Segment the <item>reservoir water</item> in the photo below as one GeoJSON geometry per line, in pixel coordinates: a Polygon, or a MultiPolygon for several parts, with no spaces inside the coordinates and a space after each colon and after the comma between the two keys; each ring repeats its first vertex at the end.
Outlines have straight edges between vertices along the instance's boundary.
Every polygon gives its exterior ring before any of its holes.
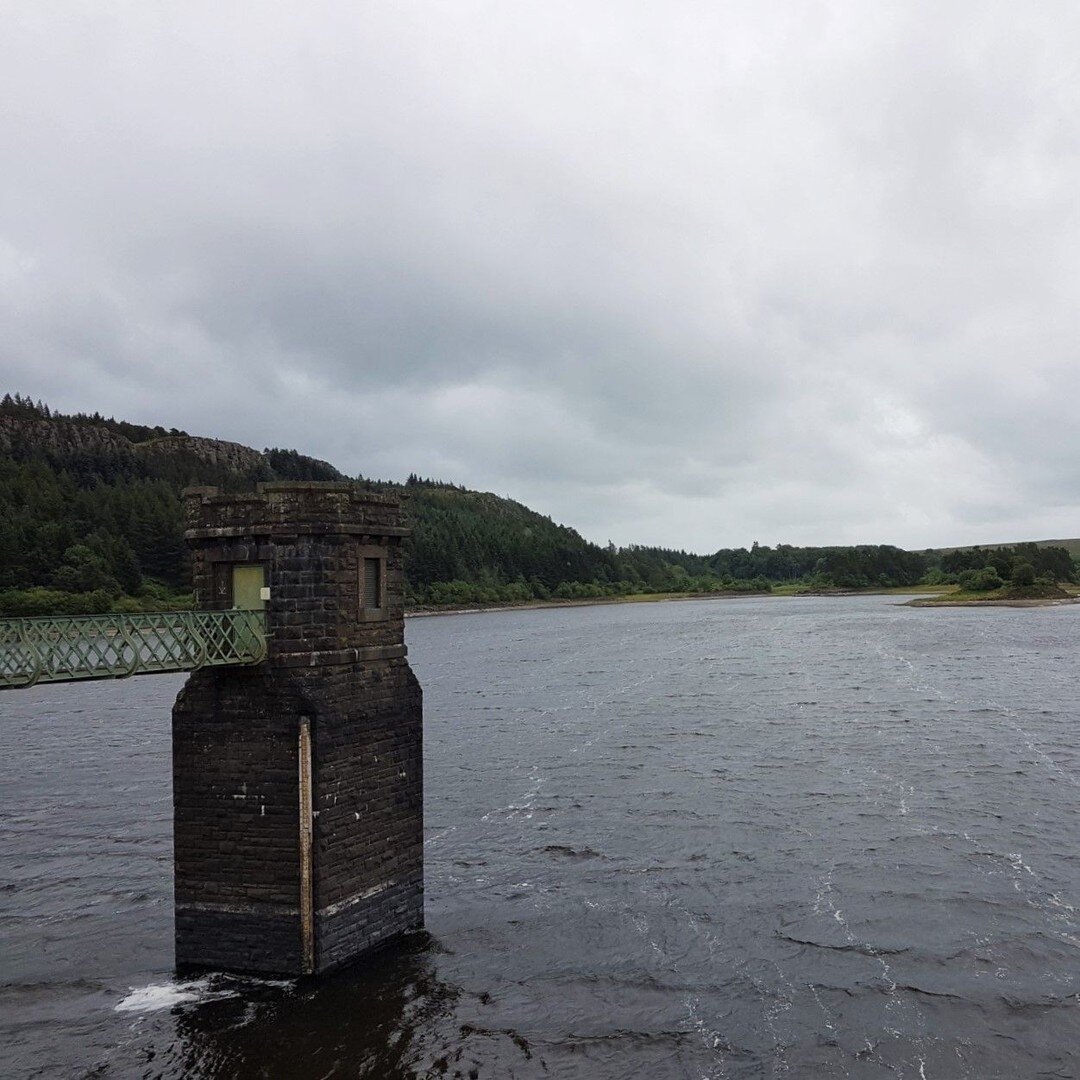
{"type": "Polygon", "coordinates": [[[1080,608],[919,610],[897,606],[894,597],[723,600],[461,615],[409,621],[410,658],[425,689],[427,934],[316,984],[211,976],[185,982],[172,976],[170,708],[183,677],[44,687],[0,695],[0,1075],[7,1077],[525,1078],[958,1077],[1075,1077],[1080,1075],[1080,696],[1080,608]]]}

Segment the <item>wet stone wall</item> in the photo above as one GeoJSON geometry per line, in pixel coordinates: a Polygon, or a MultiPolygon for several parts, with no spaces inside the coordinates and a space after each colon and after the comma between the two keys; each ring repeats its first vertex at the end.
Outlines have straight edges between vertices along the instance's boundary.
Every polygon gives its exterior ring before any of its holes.
{"type": "Polygon", "coordinates": [[[316,973],[423,925],[422,802],[422,696],[406,659],[403,632],[402,516],[397,503],[342,484],[275,484],[243,497],[194,488],[186,496],[197,607],[229,606],[229,577],[236,566],[260,565],[265,572],[268,660],[257,667],[194,672],[177,700],[173,715],[176,941],[177,964],[282,974],[316,973]],[[365,560],[378,563],[365,587],[365,560]]]}

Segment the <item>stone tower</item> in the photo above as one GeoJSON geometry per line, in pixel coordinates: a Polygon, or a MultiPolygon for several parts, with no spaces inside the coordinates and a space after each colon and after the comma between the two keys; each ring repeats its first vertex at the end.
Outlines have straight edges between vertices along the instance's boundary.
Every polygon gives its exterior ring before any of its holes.
{"type": "Polygon", "coordinates": [[[422,698],[404,646],[402,539],[407,534],[399,504],[346,483],[277,483],[260,485],[257,494],[229,495],[207,487],[185,492],[197,608],[264,607],[269,637],[267,661],[257,666],[194,671],[173,709],[173,775],[177,965],[290,975],[318,973],[423,925],[422,698]]]}

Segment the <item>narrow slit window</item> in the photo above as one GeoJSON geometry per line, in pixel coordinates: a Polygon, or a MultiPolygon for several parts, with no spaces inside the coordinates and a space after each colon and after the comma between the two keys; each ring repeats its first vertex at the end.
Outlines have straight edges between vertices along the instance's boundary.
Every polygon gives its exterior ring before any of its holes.
{"type": "Polygon", "coordinates": [[[373,610],[382,609],[382,567],[380,558],[364,557],[363,576],[364,605],[366,609],[373,610]]]}

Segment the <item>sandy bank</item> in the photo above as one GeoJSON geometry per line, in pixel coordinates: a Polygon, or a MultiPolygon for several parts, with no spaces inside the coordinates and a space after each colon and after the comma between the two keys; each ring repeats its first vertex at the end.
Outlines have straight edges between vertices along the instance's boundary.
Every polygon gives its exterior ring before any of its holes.
{"type": "Polygon", "coordinates": [[[406,610],[405,618],[413,618],[476,613],[483,614],[490,613],[589,606],[602,606],[633,603],[657,603],[762,597],[773,595],[766,593],[730,592],[678,595],[659,594],[624,597],[608,597],[526,602],[518,604],[406,610]]]}
{"type": "Polygon", "coordinates": [[[908,601],[901,606],[927,607],[1033,607],[1062,606],[1080,603],[1080,598],[1070,597],[1066,598],[1004,599],[970,600],[945,600],[917,599],[908,601]]]}

